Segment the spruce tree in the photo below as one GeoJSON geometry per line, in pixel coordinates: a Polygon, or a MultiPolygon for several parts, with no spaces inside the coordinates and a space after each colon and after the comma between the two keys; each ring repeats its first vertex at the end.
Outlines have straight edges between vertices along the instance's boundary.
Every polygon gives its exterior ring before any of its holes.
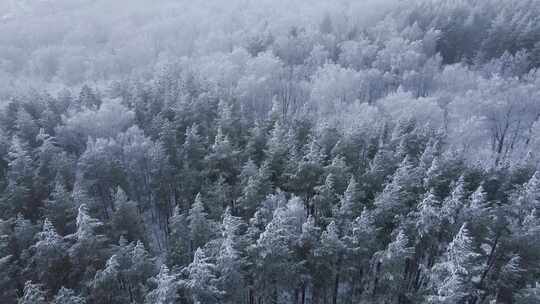
{"type": "Polygon", "coordinates": [[[210,263],[204,252],[200,247],[196,249],[192,263],[186,268],[187,274],[187,278],[183,284],[184,284],[192,296],[193,303],[218,303],[222,293],[217,286],[218,282],[215,273],[216,269],[214,264],[210,263]]]}
{"type": "Polygon", "coordinates": [[[145,304],[175,304],[178,297],[179,282],[174,274],[170,274],[169,270],[166,265],[162,265],[158,274],[154,277],[150,279],[156,286],[153,290],[149,291],[145,299],[145,304]]]}
{"type": "Polygon", "coordinates": [[[39,284],[35,284],[30,281],[26,281],[24,285],[23,295],[18,300],[18,304],[46,304],[47,302],[45,297],[46,295],[45,291],[43,291],[41,286],[39,284]]]}
{"type": "Polygon", "coordinates": [[[435,303],[459,303],[477,295],[473,280],[479,273],[477,265],[477,260],[480,255],[473,250],[473,241],[465,224],[464,224],[447,248],[442,260],[435,264],[432,269],[431,285],[435,293],[429,298],[435,303]]]}
{"type": "Polygon", "coordinates": [[[196,248],[204,246],[210,239],[213,233],[213,225],[208,218],[202,200],[200,192],[196,197],[191,209],[189,210],[189,214],[187,218],[188,222],[189,222],[188,227],[190,234],[190,251],[194,252],[196,248]]]}
{"type": "Polygon", "coordinates": [[[73,290],[62,287],[55,296],[52,302],[52,304],[86,304],[87,302],[85,298],[81,296],[76,294],[73,290]]]}

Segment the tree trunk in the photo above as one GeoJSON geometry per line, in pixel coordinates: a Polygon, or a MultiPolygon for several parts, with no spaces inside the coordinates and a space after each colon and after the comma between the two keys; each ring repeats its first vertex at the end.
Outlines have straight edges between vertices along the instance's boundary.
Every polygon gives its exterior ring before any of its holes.
{"type": "Polygon", "coordinates": [[[337,304],[337,300],[338,296],[340,279],[341,257],[340,259],[339,257],[336,266],[335,281],[334,279],[333,295],[332,304],[337,304]]]}
{"type": "Polygon", "coordinates": [[[255,297],[254,292],[252,288],[249,288],[248,294],[248,298],[249,304],[255,304],[255,297]]]}
{"type": "Polygon", "coordinates": [[[317,286],[313,286],[312,291],[312,302],[313,304],[317,304],[321,303],[319,301],[319,292],[317,286]]]}

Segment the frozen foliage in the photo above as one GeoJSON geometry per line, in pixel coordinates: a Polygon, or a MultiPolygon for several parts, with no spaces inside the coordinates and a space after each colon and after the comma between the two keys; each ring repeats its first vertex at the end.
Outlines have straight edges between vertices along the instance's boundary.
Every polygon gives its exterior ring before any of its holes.
{"type": "Polygon", "coordinates": [[[0,0],[0,304],[59,304],[353,304],[435,304],[540,303],[540,5],[534,0],[335,0],[232,0],[228,1],[140,0],[0,0]]]}

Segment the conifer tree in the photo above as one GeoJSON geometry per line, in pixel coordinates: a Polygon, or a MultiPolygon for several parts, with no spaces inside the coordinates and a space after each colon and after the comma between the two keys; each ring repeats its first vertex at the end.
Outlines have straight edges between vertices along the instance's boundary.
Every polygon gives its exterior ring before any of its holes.
{"type": "Polygon", "coordinates": [[[227,234],[221,243],[216,261],[216,270],[219,274],[218,282],[217,284],[219,290],[223,290],[223,301],[230,303],[236,303],[242,299],[242,294],[238,287],[244,286],[242,270],[242,262],[240,254],[237,248],[238,245],[235,241],[233,236],[227,234]]]}
{"type": "Polygon", "coordinates": [[[262,163],[265,155],[265,151],[267,140],[267,135],[265,127],[259,123],[255,123],[254,127],[250,130],[250,134],[247,140],[245,152],[248,156],[249,159],[253,159],[254,163],[258,165],[262,163]]]}
{"type": "Polygon", "coordinates": [[[335,184],[335,180],[333,174],[330,173],[326,178],[323,185],[315,187],[316,193],[312,200],[311,213],[312,211],[317,218],[324,221],[332,216],[332,212],[338,201],[338,196],[334,188],[335,184]]]}
{"type": "Polygon", "coordinates": [[[476,261],[480,255],[473,250],[473,243],[465,224],[464,224],[447,248],[442,260],[433,266],[432,273],[431,286],[433,286],[435,293],[429,298],[436,303],[458,303],[468,299],[476,293],[473,280],[478,273],[478,269],[476,261]]]}
{"type": "Polygon", "coordinates": [[[385,250],[377,253],[375,257],[376,269],[375,280],[372,294],[388,301],[395,301],[400,302],[406,300],[406,281],[408,274],[410,259],[415,251],[412,247],[408,247],[409,241],[403,230],[399,230],[394,240],[390,242],[385,250]]]}
{"type": "Polygon", "coordinates": [[[540,299],[540,285],[539,283],[535,283],[535,285],[527,287],[519,291],[516,298],[516,303],[519,304],[530,304],[537,303],[540,299]]]}
{"type": "Polygon", "coordinates": [[[209,262],[204,252],[200,247],[196,249],[192,263],[187,268],[187,278],[184,283],[184,284],[190,292],[194,303],[218,303],[222,293],[217,286],[218,282],[215,273],[215,265],[209,262]]]}
{"type": "MultiPolygon", "coordinates": [[[[318,143],[313,138],[306,151],[306,152],[299,160],[291,154],[288,160],[288,170],[290,173],[287,186],[295,193],[307,199],[313,195],[312,191],[316,185],[320,182],[321,175],[323,174],[323,164],[325,156],[324,156],[318,143]]],[[[293,149],[289,154],[294,153],[293,149]]]]}
{"type": "Polygon", "coordinates": [[[256,270],[256,287],[262,288],[260,297],[272,299],[274,301],[278,301],[280,287],[286,286],[291,283],[295,287],[299,281],[298,275],[297,266],[291,258],[293,251],[293,245],[297,244],[306,215],[306,211],[301,201],[298,197],[294,197],[289,200],[285,206],[280,206],[273,212],[273,216],[271,220],[260,235],[256,245],[258,255],[257,259],[258,261],[256,270]]]}
{"type": "Polygon", "coordinates": [[[461,176],[454,185],[453,189],[449,197],[444,200],[441,208],[442,218],[447,222],[451,224],[462,224],[458,222],[463,218],[462,210],[465,204],[466,196],[464,186],[464,178],[465,177],[461,176]]]}
{"type": "Polygon", "coordinates": [[[337,193],[343,193],[346,189],[351,177],[350,171],[344,157],[340,155],[336,155],[331,161],[329,165],[325,167],[325,171],[329,174],[333,174],[335,181],[335,188],[337,193]]]}
{"type": "Polygon", "coordinates": [[[46,289],[52,290],[56,290],[66,283],[64,279],[68,276],[70,269],[70,263],[66,254],[67,246],[62,237],[58,234],[50,221],[45,217],[41,232],[37,233],[37,242],[30,247],[31,256],[29,263],[30,268],[26,270],[35,280],[41,282],[46,289]]]}
{"type": "Polygon", "coordinates": [[[82,283],[83,278],[90,280],[94,277],[95,271],[101,267],[106,259],[105,245],[107,240],[103,235],[99,234],[99,230],[103,225],[100,221],[90,216],[86,203],[79,206],[76,223],[77,229],[74,234],[66,236],[66,239],[70,240],[75,243],[68,249],[69,258],[72,262],[73,268],[71,275],[78,281],[82,283]]]}
{"type": "Polygon", "coordinates": [[[210,176],[220,176],[225,178],[230,183],[234,182],[234,178],[238,175],[238,163],[237,156],[239,152],[235,150],[227,135],[224,134],[222,128],[218,126],[217,134],[215,135],[214,142],[210,149],[209,153],[204,157],[210,172],[210,176]]]}
{"type": "Polygon", "coordinates": [[[361,198],[361,195],[356,182],[354,176],[350,178],[349,183],[345,192],[341,198],[340,197],[339,207],[336,212],[335,217],[340,228],[344,233],[349,231],[351,223],[356,217],[360,215],[363,207],[360,202],[361,198]]]}
{"type": "Polygon", "coordinates": [[[6,174],[7,184],[2,196],[2,202],[3,208],[9,213],[5,215],[13,216],[20,213],[27,217],[35,218],[39,215],[35,213],[39,210],[39,206],[28,205],[32,202],[33,170],[33,161],[26,144],[16,136],[12,139],[8,154],[8,170],[6,174]]]}
{"type": "Polygon", "coordinates": [[[337,225],[332,221],[323,232],[321,236],[319,248],[316,248],[315,255],[322,259],[323,268],[322,272],[332,274],[329,278],[332,282],[332,293],[332,303],[334,304],[338,303],[339,286],[341,277],[343,258],[344,244],[340,238],[337,225]]]}
{"type": "Polygon", "coordinates": [[[155,260],[146,249],[141,241],[137,241],[135,245],[129,254],[129,268],[123,271],[123,275],[129,286],[128,288],[131,300],[139,303],[143,302],[144,298],[148,289],[147,281],[159,271],[156,267],[155,260]]]}
{"type": "Polygon", "coordinates": [[[196,248],[203,247],[212,235],[213,231],[213,225],[208,218],[202,200],[200,192],[196,197],[191,209],[189,210],[189,214],[187,218],[188,222],[189,222],[188,227],[190,234],[190,248],[191,252],[194,252],[196,248]]]}
{"type": "Polygon", "coordinates": [[[84,297],[77,295],[73,290],[62,287],[55,296],[52,302],[52,304],[85,304],[87,303],[84,297]]]}
{"type": "Polygon", "coordinates": [[[166,265],[162,265],[158,274],[150,280],[157,286],[153,290],[149,291],[146,297],[145,302],[147,304],[175,304],[178,297],[179,282],[174,274],[170,274],[169,270],[166,265]]]}
{"type": "Polygon", "coordinates": [[[14,221],[13,226],[13,239],[15,247],[15,251],[19,254],[23,253],[33,244],[35,240],[35,236],[39,231],[39,226],[34,224],[29,220],[24,218],[22,214],[18,214],[14,221]]]}
{"type": "Polygon", "coordinates": [[[139,209],[136,203],[128,199],[126,193],[118,186],[114,199],[115,210],[112,216],[111,221],[113,231],[114,239],[118,239],[120,235],[127,239],[129,241],[134,241],[138,239],[145,240],[145,235],[143,219],[139,213],[139,209]]]}
{"type": "Polygon", "coordinates": [[[239,205],[241,213],[244,217],[249,218],[255,211],[257,207],[262,201],[270,191],[272,186],[271,181],[271,174],[269,164],[265,162],[261,166],[258,170],[256,175],[248,178],[247,183],[243,189],[241,197],[239,199],[239,205]]]}
{"type": "Polygon", "coordinates": [[[120,264],[116,255],[112,255],[107,261],[104,269],[97,271],[92,282],[92,290],[90,299],[95,302],[102,303],[129,303],[129,298],[125,293],[120,284],[121,280],[120,275],[120,264]]]}
{"type": "Polygon", "coordinates": [[[418,218],[416,224],[416,228],[418,232],[421,237],[429,237],[437,235],[438,230],[441,228],[441,223],[439,203],[433,191],[430,191],[419,205],[418,208],[418,218]]]}
{"type": "Polygon", "coordinates": [[[39,284],[35,284],[30,281],[26,281],[24,285],[23,295],[18,300],[18,304],[46,304],[45,291],[43,291],[41,286],[39,284]]]}
{"type": "Polygon", "coordinates": [[[363,295],[366,290],[366,282],[369,278],[368,274],[370,265],[370,261],[373,255],[379,248],[377,248],[376,229],[373,216],[371,211],[364,209],[359,216],[351,224],[350,230],[343,238],[344,249],[346,254],[344,256],[344,275],[348,276],[351,284],[349,297],[353,300],[363,295]]]}
{"type": "Polygon", "coordinates": [[[200,186],[204,176],[203,174],[204,166],[204,158],[206,154],[205,142],[199,132],[199,125],[194,124],[186,130],[184,142],[182,146],[182,169],[180,173],[182,177],[180,181],[181,185],[182,197],[189,198],[195,196],[200,190],[200,186]]]}
{"type": "Polygon", "coordinates": [[[76,207],[70,193],[68,192],[63,184],[57,176],[55,181],[54,188],[48,200],[45,201],[44,206],[44,214],[58,229],[59,233],[64,234],[68,232],[73,232],[75,228],[75,217],[76,207]]]}
{"type": "Polygon", "coordinates": [[[169,231],[170,231],[168,243],[168,261],[175,265],[187,265],[191,259],[190,253],[191,247],[190,232],[189,225],[188,227],[189,222],[185,213],[181,213],[178,207],[176,207],[173,212],[173,216],[169,220],[169,231]]]}

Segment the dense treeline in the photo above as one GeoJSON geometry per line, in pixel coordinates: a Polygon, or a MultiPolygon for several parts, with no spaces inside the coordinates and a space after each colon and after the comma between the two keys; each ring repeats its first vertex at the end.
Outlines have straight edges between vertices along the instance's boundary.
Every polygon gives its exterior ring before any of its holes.
{"type": "MultiPolygon", "coordinates": [[[[158,61],[144,73],[132,73],[105,86],[93,84],[53,91],[17,89],[8,93],[0,117],[0,303],[40,304],[207,303],[317,303],[448,303],[539,303],[540,297],[540,175],[537,152],[540,147],[540,76],[536,69],[539,64],[540,6],[534,1],[416,1],[394,5],[369,26],[333,10],[306,24],[257,27],[230,37],[209,36],[206,47],[215,42],[216,49],[158,61]]],[[[77,84],[77,79],[63,79],[58,68],[44,73],[67,84],[77,84]]],[[[15,61],[7,56],[0,58],[0,70],[15,61]]],[[[51,57],[63,64],[64,57],[57,54],[51,57]]],[[[24,72],[12,70],[10,77],[24,72]]]]}

